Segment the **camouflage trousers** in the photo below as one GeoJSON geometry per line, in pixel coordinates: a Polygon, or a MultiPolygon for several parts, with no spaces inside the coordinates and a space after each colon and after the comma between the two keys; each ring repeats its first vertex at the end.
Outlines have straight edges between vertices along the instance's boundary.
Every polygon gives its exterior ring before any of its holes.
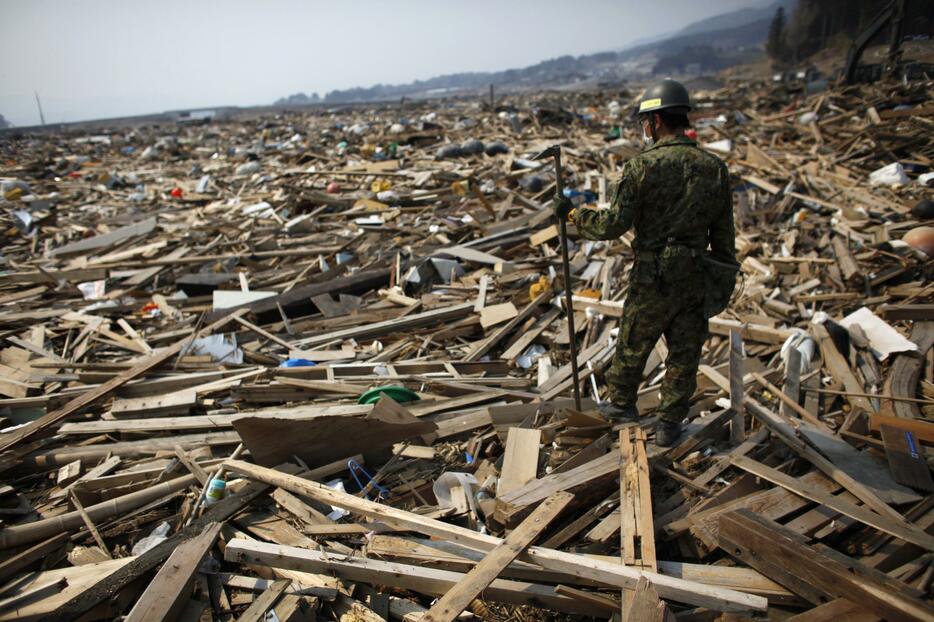
{"type": "Polygon", "coordinates": [[[703,279],[688,278],[664,282],[660,279],[653,282],[632,283],[627,296],[620,328],[616,354],[605,376],[611,401],[620,406],[635,405],[639,386],[647,360],[659,338],[664,334],[668,348],[668,354],[665,361],[666,371],[661,387],[661,397],[658,413],[662,420],[679,422],[688,414],[689,402],[696,388],[696,378],[702,346],[707,336],[708,326],[704,313],[703,279]]]}

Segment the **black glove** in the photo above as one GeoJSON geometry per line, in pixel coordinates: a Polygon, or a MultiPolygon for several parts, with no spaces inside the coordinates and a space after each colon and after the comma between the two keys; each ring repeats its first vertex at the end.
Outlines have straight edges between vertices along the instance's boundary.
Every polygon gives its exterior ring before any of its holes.
{"type": "Polygon", "coordinates": [[[555,217],[560,221],[566,221],[570,213],[574,208],[572,201],[568,198],[557,194],[552,198],[552,207],[555,217]]]}

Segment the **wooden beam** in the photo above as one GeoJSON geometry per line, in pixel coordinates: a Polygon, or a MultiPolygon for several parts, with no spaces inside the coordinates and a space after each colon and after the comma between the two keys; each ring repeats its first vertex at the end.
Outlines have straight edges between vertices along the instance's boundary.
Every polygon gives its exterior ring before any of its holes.
{"type": "MultiPolygon", "coordinates": [[[[664,598],[721,611],[740,611],[763,610],[768,606],[766,599],[730,590],[719,589],[650,572],[626,567],[619,564],[590,559],[580,555],[531,546],[520,559],[550,570],[575,574],[615,588],[634,589],[640,576],[647,576],[664,598]]],[[[225,462],[228,470],[283,488],[292,492],[372,518],[388,524],[488,551],[502,543],[501,539],[357,497],[278,471],[236,460],[225,462]]],[[[614,473],[618,468],[618,455],[608,453],[616,459],[611,463],[614,473]]]]}
{"type": "Polygon", "coordinates": [[[826,546],[811,547],[806,544],[804,538],[745,509],[720,516],[719,546],[732,556],[749,565],[813,603],[818,604],[833,598],[844,597],[859,603],[886,620],[926,622],[934,618],[934,606],[919,599],[919,592],[826,546]]]}
{"type": "MultiPolygon", "coordinates": [[[[225,559],[232,562],[271,566],[307,572],[335,574],[345,580],[404,588],[434,596],[442,596],[461,581],[466,575],[460,573],[432,568],[338,554],[316,550],[272,544],[237,538],[228,542],[225,551],[225,559]]],[[[496,602],[543,607],[557,611],[587,615],[600,615],[601,609],[557,594],[552,586],[511,580],[495,579],[484,592],[484,598],[496,602]]]]}
{"type": "Polygon", "coordinates": [[[573,495],[563,492],[559,492],[543,502],[515,529],[509,533],[503,542],[487,554],[487,556],[441,597],[421,619],[421,622],[453,622],[463,610],[491,584],[508,565],[518,557],[569,505],[573,499],[573,495]]]}
{"type": "Polygon", "coordinates": [[[187,604],[191,594],[191,587],[195,573],[201,561],[214,544],[221,529],[222,523],[207,523],[199,535],[179,545],[172,553],[125,618],[125,622],[156,622],[177,620],[181,612],[187,604]]]}
{"type": "MultiPolygon", "coordinates": [[[[382,559],[393,559],[407,563],[462,572],[467,572],[484,558],[481,551],[444,541],[391,535],[375,535],[368,541],[367,550],[370,557],[382,559]]],[[[780,585],[749,568],[674,562],[659,560],[657,563],[661,573],[673,577],[765,596],[772,603],[788,604],[800,602],[799,598],[780,585]]],[[[521,561],[516,561],[505,570],[501,576],[514,579],[590,587],[602,587],[602,583],[568,573],[548,571],[521,561]]],[[[618,556],[593,556],[596,559],[618,564],[618,556]]],[[[618,599],[613,599],[617,604],[613,611],[618,609],[618,599]]]]}

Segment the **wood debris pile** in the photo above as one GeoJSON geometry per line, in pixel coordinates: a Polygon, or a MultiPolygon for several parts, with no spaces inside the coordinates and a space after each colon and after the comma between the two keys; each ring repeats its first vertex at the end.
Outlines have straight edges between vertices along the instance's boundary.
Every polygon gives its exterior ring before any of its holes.
{"type": "Polygon", "coordinates": [[[931,82],[889,87],[850,87],[810,95],[749,83],[697,95],[698,142],[728,161],[733,178],[742,287],[728,310],[712,319],[690,415],[676,446],[664,451],[651,442],[667,347],[662,339],[645,367],[638,424],[615,425],[598,415],[633,256],[630,234],[607,243],[572,238],[572,289],[584,404],[574,407],[558,235],[548,204],[556,183],[552,166],[531,156],[552,144],[561,144],[567,184],[576,202],[606,206],[621,165],[642,147],[625,111],[629,97],[590,93],[509,96],[495,109],[467,100],[265,113],[205,123],[0,135],[3,245],[0,260],[0,468],[0,619],[289,620],[617,619],[622,620],[930,620],[934,546],[934,489],[929,466],[934,433],[932,266],[922,239],[931,217],[924,177],[934,159],[931,82]]]}

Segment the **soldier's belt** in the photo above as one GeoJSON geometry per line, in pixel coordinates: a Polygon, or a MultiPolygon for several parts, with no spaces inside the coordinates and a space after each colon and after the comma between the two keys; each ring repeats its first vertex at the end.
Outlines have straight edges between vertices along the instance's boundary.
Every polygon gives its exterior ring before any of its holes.
{"type": "Polygon", "coordinates": [[[669,245],[657,250],[642,250],[637,252],[637,258],[646,261],[653,261],[657,258],[674,257],[682,256],[695,258],[703,256],[704,251],[699,249],[679,244],[674,245],[669,245]]]}

